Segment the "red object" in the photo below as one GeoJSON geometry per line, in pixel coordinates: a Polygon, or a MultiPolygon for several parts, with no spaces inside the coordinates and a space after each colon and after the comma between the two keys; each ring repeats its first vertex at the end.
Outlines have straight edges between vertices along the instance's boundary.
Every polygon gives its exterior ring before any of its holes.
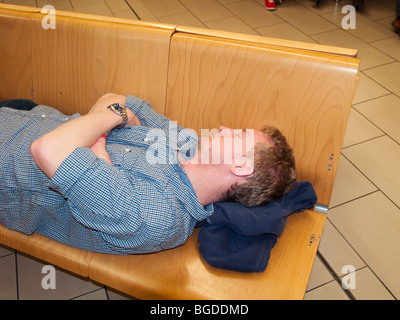
{"type": "Polygon", "coordinates": [[[276,8],[275,1],[273,0],[265,0],[265,7],[266,9],[271,11],[276,10],[276,8]]]}

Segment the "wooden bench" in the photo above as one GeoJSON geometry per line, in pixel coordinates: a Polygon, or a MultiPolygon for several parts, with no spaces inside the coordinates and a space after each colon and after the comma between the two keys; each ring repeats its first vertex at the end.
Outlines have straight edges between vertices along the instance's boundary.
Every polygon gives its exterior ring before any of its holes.
{"type": "Polygon", "coordinates": [[[302,299],[304,295],[322,231],[330,199],[347,122],[358,77],[358,61],[355,50],[180,26],[136,21],[56,11],[56,29],[44,30],[40,24],[45,14],[40,13],[40,9],[0,4],[0,99],[29,98],[38,103],[53,106],[67,114],[87,112],[98,97],[107,92],[134,95],[149,101],[156,110],[182,125],[196,130],[217,128],[221,125],[237,128],[245,127],[258,129],[265,124],[271,124],[281,129],[293,147],[296,159],[299,179],[312,182],[318,197],[318,204],[314,209],[290,216],[283,234],[272,251],[266,272],[248,274],[217,269],[208,265],[198,253],[197,229],[184,246],[155,254],[122,256],[93,253],[69,247],[36,234],[29,236],[11,231],[0,225],[0,243],[141,299],[302,299]]]}

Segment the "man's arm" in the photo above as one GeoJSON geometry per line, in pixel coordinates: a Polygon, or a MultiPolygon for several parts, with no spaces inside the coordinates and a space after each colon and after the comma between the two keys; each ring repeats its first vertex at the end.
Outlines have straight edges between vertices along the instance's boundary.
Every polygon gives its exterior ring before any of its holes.
{"type": "Polygon", "coordinates": [[[95,142],[90,148],[95,154],[98,158],[100,158],[104,160],[110,164],[112,164],[111,160],[108,153],[106,149],[106,140],[107,136],[108,135],[104,134],[95,141],[95,142]]]}
{"type": "MultiPolygon", "coordinates": [[[[102,135],[107,134],[115,127],[122,123],[122,118],[118,115],[107,109],[108,105],[116,102],[121,103],[126,103],[121,100],[126,98],[123,96],[108,94],[100,98],[93,107],[88,114],[65,123],[35,141],[31,146],[31,153],[38,167],[50,178],[52,178],[56,170],[65,158],[70,154],[78,147],[91,147],[102,135]]],[[[128,116],[128,121],[127,125],[137,125],[137,117],[127,108],[128,116]]]]}

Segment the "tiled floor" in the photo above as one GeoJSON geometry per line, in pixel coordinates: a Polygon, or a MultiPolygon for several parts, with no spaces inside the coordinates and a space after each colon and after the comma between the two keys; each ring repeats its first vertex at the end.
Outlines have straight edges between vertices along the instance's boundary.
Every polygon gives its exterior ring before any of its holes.
{"type": "MultiPolygon", "coordinates": [[[[6,0],[2,2],[42,7],[50,3],[57,9],[194,26],[354,48],[358,49],[361,60],[360,80],[349,122],[327,221],[305,297],[307,299],[400,299],[400,171],[398,167],[400,156],[400,37],[393,32],[390,23],[394,17],[396,0],[365,0],[365,9],[356,14],[356,29],[343,30],[340,23],[345,15],[340,11],[344,5],[353,3],[349,0],[323,0],[318,8],[312,0],[287,0],[274,12],[269,12],[264,9],[262,0],[6,0]],[[341,282],[356,286],[354,289],[342,290],[341,282]],[[348,274],[349,270],[355,270],[354,274],[348,274]]],[[[102,286],[77,277],[60,270],[56,270],[56,289],[43,290],[42,283],[51,274],[44,271],[42,263],[0,246],[0,299],[106,299],[125,298],[102,286]]]]}

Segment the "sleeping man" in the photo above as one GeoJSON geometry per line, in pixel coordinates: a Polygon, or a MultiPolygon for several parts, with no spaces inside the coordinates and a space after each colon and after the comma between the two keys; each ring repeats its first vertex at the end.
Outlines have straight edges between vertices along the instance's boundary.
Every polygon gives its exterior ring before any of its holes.
{"type": "Polygon", "coordinates": [[[106,94],[100,98],[85,116],[77,114],[67,116],[48,106],[39,105],[28,111],[15,109],[11,103],[0,109],[0,223],[11,229],[28,234],[35,232],[67,245],[97,252],[119,254],[151,253],[183,245],[191,234],[196,224],[213,214],[213,203],[227,200],[239,202],[246,206],[258,206],[277,199],[293,188],[296,178],[294,156],[283,135],[275,128],[267,127],[261,131],[247,129],[238,131],[223,126],[213,135],[199,138],[195,133],[176,124],[153,110],[149,103],[135,97],[112,94],[106,94]]]}

